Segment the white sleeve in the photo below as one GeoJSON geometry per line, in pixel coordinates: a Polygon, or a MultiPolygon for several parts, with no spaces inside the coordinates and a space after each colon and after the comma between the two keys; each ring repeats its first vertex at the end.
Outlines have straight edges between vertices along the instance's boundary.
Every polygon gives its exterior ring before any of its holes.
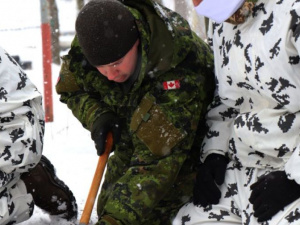
{"type": "MultiPolygon", "coordinates": [[[[300,183],[300,143],[299,134],[299,130],[297,134],[298,144],[294,150],[293,153],[285,165],[285,170],[289,178],[295,180],[299,185],[300,183]]],[[[298,56],[299,58],[300,50],[300,24],[297,19],[293,20],[291,20],[295,22],[295,24],[291,24],[292,30],[291,28],[292,32],[293,33],[289,34],[291,38],[291,43],[298,51],[298,56]]],[[[297,18],[295,17],[299,18],[300,14],[300,8],[296,7],[295,9],[292,9],[291,13],[292,17],[297,18]]],[[[299,99],[299,95],[294,97],[297,98],[299,99]]],[[[300,117],[299,113],[295,116],[300,117]]],[[[300,121],[298,125],[296,126],[300,127],[300,121]]]]}
{"type": "Polygon", "coordinates": [[[222,103],[218,95],[216,94],[212,103],[209,108],[206,119],[207,123],[209,129],[205,137],[203,142],[202,149],[201,160],[204,161],[207,156],[212,153],[216,153],[224,155],[228,152],[228,142],[232,127],[232,123],[234,122],[234,119],[239,112],[235,109],[228,107],[222,103]]]}
{"type": "MultiPolygon", "coordinates": [[[[209,129],[204,139],[201,152],[201,160],[204,161],[207,156],[212,153],[216,153],[224,155],[228,152],[228,142],[232,127],[232,123],[234,122],[234,119],[238,113],[237,109],[232,108],[227,106],[223,104],[218,94],[218,90],[219,84],[218,80],[216,80],[216,89],[214,99],[210,105],[208,111],[206,119],[207,123],[209,129]]],[[[208,42],[211,47],[213,47],[212,37],[213,29],[212,21],[210,19],[208,30],[208,42]]]]}
{"type": "Polygon", "coordinates": [[[25,73],[15,61],[11,58],[7,52],[0,47],[0,187],[4,185],[12,178],[10,173],[15,173],[25,172],[36,164],[40,159],[42,152],[44,128],[44,114],[42,106],[42,97],[35,86],[30,81],[25,73]]]}

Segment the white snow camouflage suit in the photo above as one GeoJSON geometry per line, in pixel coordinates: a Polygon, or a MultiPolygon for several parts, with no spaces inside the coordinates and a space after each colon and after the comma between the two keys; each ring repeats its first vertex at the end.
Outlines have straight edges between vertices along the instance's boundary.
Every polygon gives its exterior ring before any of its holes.
{"type": "MultiPolygon", "coordinates": [[[[184,206],[178,214],[173,224],[175,225],[216,224],[220,222],[225,225],[230,224],[243,224],[252,225],[259,224],[253,214],[253,207],[248,200],[251,194],[250,186],[257,181],[258,177],[269,172],[280,170],[284,170],[289,178],[300,184],[300,89],[300,2],[296,0],[259,0],[256,4],[252,14],[243,24],[235,25],[226,22],[221,24],[211,23],[209,29],[209,42],[214,51],[218,91],[208,113],[207,121],[210,129],[203,143],[202,156],[202,162],[210,153],[228,154],[231,160],[227,167],[225,181],[221,187],[222,196],[218,205],[210,205],[205,208],[194,206],[192,202],[184,206]]],[[[300,224],[300,200],[298,199],[287,206],[264,224],[300,224]]]]}
{"type": "Polygon", "coordinates": [[[5,50],[0,47],[0,224],[2,225],[18,223],[28,219],[32,215],[34,204],[31,194],[27,194],[24,182],[20,179],[20,175],[36,165],[40,160],[42,153],[44,129],[44,112],[42,106],[42,98],[36,87],[33,85],[19,65],[15,61],[5,50]]]}

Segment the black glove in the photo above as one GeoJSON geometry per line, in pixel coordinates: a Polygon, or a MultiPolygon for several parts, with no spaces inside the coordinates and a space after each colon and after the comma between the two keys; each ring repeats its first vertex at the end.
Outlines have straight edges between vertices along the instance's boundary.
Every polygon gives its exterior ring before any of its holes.
{"type": "Polygon", "coordinates": [[[255,183],[250,186],[250,188],[252,191],[249,201],[253,204],[254,216],[258,218],[258,222],[266,221],[272,218],[277,212],[281,210],[287,205],[294,201],[300,197],[300,185],[293,180],[288,179],[286,173],[283,171],[275,171],[277,172],[272,172],[267,175],[262,177],[255,183]]]}
{"type": "Polygon", "coordinates": [[[212,154],[207,157],[205,161],[199,168],[196,178],[193,194],[193,201],[194,205],[200,205],[204,207],[210,204],[217,204],[221,196],[221,192],[216,184],[221,185],[224,181],[226,169],[228,162],[228,158],[222,155],[218,154],[212,154]]]}
{"type": "Polygon", "coordinates": [[[102,115],[95,121],[91,130],[91,135],[92,139],[95,143],[95,148],[96,146],[98,156],[100,156],[104,153],[107,134],[111,131],[112,132],[113,140],[113,146],[119,142],[120,141],[121,133],[121,123],[118,117],[113,113],[105,113],[102,115]]]}

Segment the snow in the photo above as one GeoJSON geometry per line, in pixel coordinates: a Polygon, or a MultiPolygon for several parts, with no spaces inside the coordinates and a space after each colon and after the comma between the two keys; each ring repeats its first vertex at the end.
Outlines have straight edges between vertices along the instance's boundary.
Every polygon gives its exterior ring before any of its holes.
{"type": "MultiPolygon", "coordinates": [[[[54,121],[46,123],[45,137],[44,142],[44,155],[52,162],[56,169],[57,176],[67,184],[73,193],[77,201],[78,209],[78,218],[69,222],[54,216],[50,216],[35,206],[34,215],[28,220],[20,224],[22,225],[65,225],[78,224],[83,210],[98,161],[98,157],[93,143],[90,137],[90,133],[82,127],[72,114],[65,104],[59,103],[59,97],[56,93],[54,87],[59,74],[60,66],[52,64],[52,76],[54,121]]],[[[1,1],[0,14],[0,44],[10,55],[19,55],[21,61],[32,61],[32,70],[24,70],[29,78],[37,87],[42,94],[44,93],[43,85],[42,50],[41,31],[40,26],[41,21],[40,6],[40,0],[6,0],[1,1]]],[[[60,32],[72,34],[68,36],[62,36],[60,41],[69,44],[74,32],[74,24],[77,13],[76,5],[76,1],[72,0],[56,0],[59,14],[60,32]]],[[[96,201],[91,216],[90,224],[94,224],[97,222],[96,207],[96,201]]],[[[62,52],[61,55],[66,54],[66,52],[62,52]]]]}

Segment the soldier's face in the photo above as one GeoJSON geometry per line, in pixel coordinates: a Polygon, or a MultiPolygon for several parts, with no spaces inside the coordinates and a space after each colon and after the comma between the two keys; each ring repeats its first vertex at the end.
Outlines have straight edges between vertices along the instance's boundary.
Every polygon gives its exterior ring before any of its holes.
{"type": "Polygon", "coordinates": [[[137,64],[138,52],[139,39],[138,39],[133,46],[127,53],[124,57],[120,59],[115,62],[109,64],[98,66],[96,67],[98,71],[110,80],[116,82],[121,83],[126,81],[132,75],[135,70],[136,64],[137,64]]]}

